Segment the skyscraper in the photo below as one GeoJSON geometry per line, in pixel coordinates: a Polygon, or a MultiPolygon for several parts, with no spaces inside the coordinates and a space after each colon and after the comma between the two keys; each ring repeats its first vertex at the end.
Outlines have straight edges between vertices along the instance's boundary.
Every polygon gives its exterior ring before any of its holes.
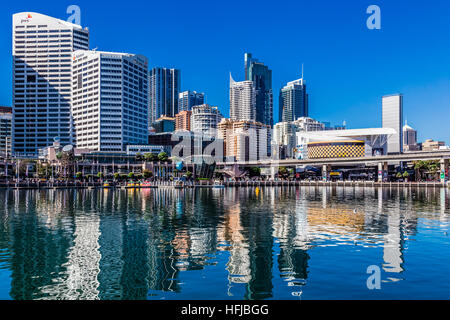
{"type": "Polygon", "coordinates": [[[191,129],[192,131],[202,133],[211,136],[216,136],[217,132],[217,126],[223,117],[217,107],[208,105],[207,103],[203,105],[195,106],[192,110],[192,119],[191,117],[192,124],[191,129]]]}
{"type": "Polygon", "coordinates": [[[12,108],[8,107],[0,106],[0,153],[3,157],[7,157],[11,155],[12,130],[12,108]]]}
{"type": "Polygon", "coordinates": [[[306,92],[306,85],[304,80],[302,76],[302,78],[294,81],[288,82],[286,86],[281,89],[279,99],[279,122],[290,122],[296,120],[300,117],[308,117],[308,95],[306,92]]]}
{"type": "Polygon", "coordinates": [[[204,104],[204,93],[199,93],[195,91],[186,91],[179,93],[178,104],[178,112],[185,111],[191,111],[193,106],[201,105],[204,104]]]}
{"type": "Polygon", "coordinates": [[[225,145],[224,156],[226,157],[226,161],[248,161],[263,160],[268,157],[268,141],[270,141],[270,126],[254,121],[237,121],[223,118],[217,126],[217,134],[218,138],[223,140],[225,145]]]}
{"type": "Polygon", "coordinates": [[[149,126],[159,118],[162,116],[174,117],[178,112],[178,103],[180,84],[180,70],[156,67],[150,71],[149,80],[149,93],[150,99],[149,122],[149,126]]]}
{"type": "Polygon", "coordinates": [[[62,145],[72,144],[72,128],[70,110],[71,80],[71,53],[76,49],[89,50],[89,31],[78,25],[37,13],[29,12],[13,14],[13,151],[16,155],[34,157],[38,155],[38,149],[52,145],[54,138],[59,138],[62,145]]]}
{"type": "Polygon", "coordinates": [[[175,131],[191,131],[191,121],[192,111],[188,110],[181,110],[175,117],[175,131]]]}
{"type": "Polygon", "coordinates": [[[403,152],[403,132],[402,128],[403,118],[403,94],[396,94],[392,95],[387,95],[382,98],[382,128],[391,128],[396,130],[397,134],[391,135],[388,139],[388,153],[399,153],[403,152]]]}
{"type": "Polygon", "coordinates": [[[253,81],[256,93],[256,121],[272,126],[273,126],[273,102],[272,79],[272,71],[262,63],[252,57],[251,53],[245,53],[245,81],[253,81]]]}
{"type": "Polygon", "coordinates": [[[417,131],[411,127],[406,123],[403,127],[403,151],[417,151],[419,150],[419,146],[417,142],[417,131]]]}
{"type": "Polygon", "coordinates": [[[148,126],[148,62],[146,57],[138,55],[96,51],[78,50],[73,53],[72,65],[73,79],[71,108],[73,120],[75,142],[77,147],[101,151],[125,151],[127,145],[147,144],[148,126]]]}
{"type": "Polygon", "coordinates": [[[254,84],[252,81],[235,82],[230,73],[230,118],[233,120],[256,120],[256,92],[254,84]]]}

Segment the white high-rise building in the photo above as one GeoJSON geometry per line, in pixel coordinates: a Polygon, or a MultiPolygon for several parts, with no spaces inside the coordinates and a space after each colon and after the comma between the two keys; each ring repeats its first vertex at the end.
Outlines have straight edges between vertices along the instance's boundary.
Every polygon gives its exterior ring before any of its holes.
{"type": "Polygon", "coordinates": [[[89,31],[77,25],[41,14],[32,12],[21,12],[13,15],[13,135],[13,151],[17,156],[36,157],[39,149],[52,145],[55,138],[59,138],[62,145],[72,144],[72,126],[70,112],[71,60],[73,51],[78,49],[89,50],[89,31]]]}
{"type": "Polygon", "coordinates": [[[229,119],[223,118],[218,125],[218,138],[223,140],[225,148],[224,153],[226,161],[251,161],[268,159],[268,141],[270,141],[270,126],[254,121],[236,121],[229,119]]]}
{"type": "Polygon", "coordinates": [[[212,136],[217,136],[217,126],[223,117],[217,107],[208,105],[207,103],[202,105],[192,107],[191,124],[191,130],[195,132],[200,132],[207,135],[212,136]]]}
{"type": "Polygon", "coordinates": [[[395,130],[396,134],[391,135],[388,139],[387,150],[388,153],[403,153],[403,132],[402,128],[403,118],[403,94],[396,94],[382,97],[382,128],[391,128],[395,130]]]}
{"type": "Polygon", "coordinates": [[[291,158],[295,156],[294,148],[297,148],[296,137],[296,132],[303,132],[320,131],[325,130],[325,124],[318,121],[314,119],[307,117],[301,117],[296,120],[289,122],[280,122],[274,125],[273,134],[273,142],[279,146],[281,146],[285,148],[284,156],[287,158],[291,158]]]}
{"type": "Polygon", "coordinates": [[[125,151],[128,145],[138,145],[147,144],[148,122],[148,62],[145,56],[130,54],[80,50],[73,53],[73,63],[72,101],[71,108],[73,118],[75,142],[77,148],[83,148],[101,151],[125,151]]]}
{"type": "Polygon", "coordinates": [[[249,81],[235,82],[230,73],[230,116],[231,120],[240,121],[256,121],[256,92],[255,87],[253,81],[249,81]]]}

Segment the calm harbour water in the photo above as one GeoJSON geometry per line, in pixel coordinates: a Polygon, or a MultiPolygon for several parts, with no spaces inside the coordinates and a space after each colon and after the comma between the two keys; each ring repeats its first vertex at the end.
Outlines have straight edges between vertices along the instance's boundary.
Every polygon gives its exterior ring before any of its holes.
{"type": "Polygon", "coordinates": [[[269,187],[265,188],[188,189],[184,190],[162,189],[122,190],[52,190],[0,191],[0,299],[319,299],[450,299],[450,204],[449,191],[442,189],[395,189],[361,188],[269,187]],[[377,265],[381,271],[381,290],[367,289],[367,267],[377,265]]]}

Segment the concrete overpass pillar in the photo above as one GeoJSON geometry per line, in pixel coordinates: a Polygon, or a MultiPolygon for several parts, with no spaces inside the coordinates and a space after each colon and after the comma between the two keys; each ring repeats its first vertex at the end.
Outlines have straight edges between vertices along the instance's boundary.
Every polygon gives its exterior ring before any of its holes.
{"type": "Polygon", "coordinates": [[[446,178],[448,173],[449,165],[449,160],[447,159],[441,159],[440,164],[440,179],[443,184],[446,182],[446,178]]]}
{"type": "Polygon", "coordinates": [[[380,161],[380,163],[378,163],[378,182],[382,182],[383,180],[383,165],[380,161]]]}
{"type": "Polygon", "coordinates": [[[275,176],[278,171],[278,167],[274,166],[272,166],[270,167],[271,173],[271,179],[274,180],[275,178],[275,176]]]}
{"type": "Polygon", "coordinates": [[[322,168],[322,178],[325,183],[328,179],[328,166],[324,164],[322,168]]]}
{"type": "Polygon", "coordinates": [[[382,162],[378,163],[378,182],[383,182],[385,177],[387,177],[388,169],[388,164],[387,162],[381,163],[382,162]]]}
{"type": "Polygon", "coordinates": [[[387,180],[389,169],[388,162],[384,162],[383,165],[383,180],[385,179],[387,180]]]}

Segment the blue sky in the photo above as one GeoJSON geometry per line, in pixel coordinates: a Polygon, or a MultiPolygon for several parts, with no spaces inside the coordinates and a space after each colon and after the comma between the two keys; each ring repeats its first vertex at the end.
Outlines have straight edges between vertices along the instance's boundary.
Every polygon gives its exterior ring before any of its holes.
{"type": "Polygon", "coordinates": [[[450,142],[450,25],[447,20],[450,15],[450,1],[446,0],[369,0],[334,1],[324,0],[246,1],[242,0],[212,1],[197,0],[147,1],[34,1],[2,2],[0,14],[0,105],[11,105],[11,15],[16,12],[33,11],[67,20],[66,8],[73,3],[81,7],[81,24],[90,28],[91,48],[102,50],[143,54],[149,58],[150,66],[174,67],[181,69],[181,84],[183,91],[187,89],[206,92],[208,104],[217,105],[225,115],[229,115],[229,71],[237,81],[244,79],[244,52],[250,52],[273,70],[274,107],[275,119],[278,120],[278,92],[285,83],[300,78],[301,64],[305,64],[305,76],[310,96],[310,117],[340,125],[344,119],[350,128],[381,127],[381,99],[383,95],[400,92],[404,94],[404,115],[410,125],[419,130],[419,139],[434,138],[450,142]],[[366,8],[374,3],[381,8],[381,30],[368,30],[366,8]]]}

